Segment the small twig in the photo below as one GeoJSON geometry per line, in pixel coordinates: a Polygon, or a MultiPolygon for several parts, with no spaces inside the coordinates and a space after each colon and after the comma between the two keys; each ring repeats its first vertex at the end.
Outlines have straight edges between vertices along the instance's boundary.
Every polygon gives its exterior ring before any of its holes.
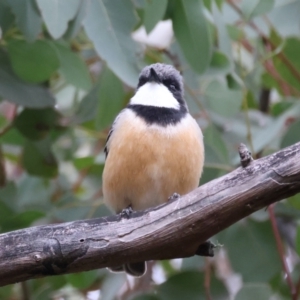
{"type": "Polygon", "coordinates": [[[210,293],[211,275],[211,267],[210,262],[208,258],[206,258],[205,261],[205,276],[204,285],[206,297],[207,300],[212,300],[211,293],[210,293]]]}
{"type": "Polygon", "coordinates": [[[276,242],[277,248],[281,261],[284,272],[286,276],[286,280],[287,284],[289,287],[291,295],[293,300],[297,300],[296,292],[294,284],[292,280],[291,275],[289,271],[285,256],[284,249],[282,242],[277,225],[275,216],[274,211],[274,204],[271,204],[268,208],[269,215],[272,227],[273,232],[276,242]]]}
{"type": "MultiPolygon", "coordinates": [[[[288,59],[284,54],[285,53],[281,52],[279,54],[278,52],[278,57],[282,60],[293,75],[300,83],[300,74],[296,68],[294,66],[288,59]]],[[[276,49],[276,47],[273,43],[256,25],[256,24],[251,21],[248,21],[247,23],[253,30],[257,32],[258,35],[267,41],[271,45],[272,49],[276,49]]],[[[239,7],[235,4],[233,0],[227,0],[227,1],[232,8],[241,16],[243,16],[243,13],[239,7]]]]}
{"type": "Polygon", "coordinates": [[[246,146],[242,142],[239,147],[239,153],[241,160],[241,164],[243,168],[247,167],[253,160],[251,153],[246,146]]]}

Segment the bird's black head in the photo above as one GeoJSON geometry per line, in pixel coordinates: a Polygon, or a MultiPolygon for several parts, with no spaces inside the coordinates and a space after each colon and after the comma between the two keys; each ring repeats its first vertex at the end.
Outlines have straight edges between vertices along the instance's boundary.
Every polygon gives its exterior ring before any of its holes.
{"type": "Polygon", "coordinates": [[[164,64],[160,63],[156,63],[148,66],[143,69],[140,74],[138,83],[137,90],[141,87],[147,83],[151,82],[161,84],[165,86],[173,95],[178,102],[180,106],[186,107],[186,104],[184,98],[183,79],[179,72],[171,65],[164,64]]]}

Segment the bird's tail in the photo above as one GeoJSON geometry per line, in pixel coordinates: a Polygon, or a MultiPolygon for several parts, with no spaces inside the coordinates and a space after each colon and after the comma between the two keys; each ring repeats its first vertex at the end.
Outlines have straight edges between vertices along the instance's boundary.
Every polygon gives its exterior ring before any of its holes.
{"type": "Polygon", "coordinates": [[[145,274],[146,270],[147,270],[146,263],[147,262],[138,262],[134,263],[130,263],[115,267],[110,267],[109,269],[113,272],[124,272],[124,271],[128,274],[135,277],[140,277],[145,274]]]}

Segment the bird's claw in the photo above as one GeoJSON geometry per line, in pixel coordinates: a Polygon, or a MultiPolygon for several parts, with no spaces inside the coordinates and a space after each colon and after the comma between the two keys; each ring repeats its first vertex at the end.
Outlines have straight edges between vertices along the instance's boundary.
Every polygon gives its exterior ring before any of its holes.
{"type": "Polygon", "coordinates": [[[173,201],[178,199],[179,197],[180,199],[180,194],[176,193],[172,193],[174,194],[172,195],[168,198],[168,201],[173,201]]]}
{"type": "Polygon", "coordinates": [[[129,218],[133,212],[133,210],[130,204],[128,207],[122,210],[120,214],[121,218],[125,218],[129,219],[129,218]]]}

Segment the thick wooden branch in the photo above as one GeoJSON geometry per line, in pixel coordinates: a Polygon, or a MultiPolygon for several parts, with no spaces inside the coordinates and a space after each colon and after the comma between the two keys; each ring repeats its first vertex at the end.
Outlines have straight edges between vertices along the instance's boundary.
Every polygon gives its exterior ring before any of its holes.
{"type": "Polygon", "coordinates": [[[225,176],[212,181],[204,185],[185,196],[161,206],[141,212],[134,212],[129,219],[114,216],[60,224],[34,227],[7,233],[0,235],[0,286],[42,276],[77,272],[118,265],[127,262],[192,256],[199,251],[199,245],[215,234],[248,215],[275,202],[300,192],[300,142],[267,157],[254,161],[249,160],[249,166],[239,168],[225,176]]]}

